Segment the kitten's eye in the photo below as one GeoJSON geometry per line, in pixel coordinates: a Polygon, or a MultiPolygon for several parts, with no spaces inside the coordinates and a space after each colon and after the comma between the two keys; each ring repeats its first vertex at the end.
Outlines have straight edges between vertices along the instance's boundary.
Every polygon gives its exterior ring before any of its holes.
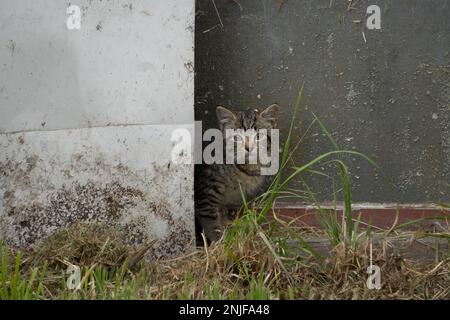
{"type": "Polygon", "coordinates": [[[243,137],[239,135],[235,135],[234,137],[234,141],[237,143],[241,143],[245,140],[244,139],[243,137]]]}
{"type": "Polygon", "coordinates": [[[262,133],[263,132],[258,132],[255,136],[255,138],[254,136],[255,141],[261,141],[265,139],[266,138],[266,134],[262,133]]]}

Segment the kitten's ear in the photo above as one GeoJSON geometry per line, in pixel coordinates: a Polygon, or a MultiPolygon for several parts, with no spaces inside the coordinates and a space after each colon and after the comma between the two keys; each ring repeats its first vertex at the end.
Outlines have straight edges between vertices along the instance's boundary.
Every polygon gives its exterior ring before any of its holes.
{"type": "Polygon", "coordinates": [[[273,128],[276,128],[277,126],[278,113],[279,109],[280,108],[278,104],[273,104],[271,105],[265,109],[260,113],[260,117],[266,122],[273,128]]]}
{"type": "Polygon", "coordinates": [[[222,106],[217,106],[216,109],[216,114],[219,125],[221,130],[228,127],[232,127],[235,122],[237,118],[236,114],[232,111],[222,106]]]}

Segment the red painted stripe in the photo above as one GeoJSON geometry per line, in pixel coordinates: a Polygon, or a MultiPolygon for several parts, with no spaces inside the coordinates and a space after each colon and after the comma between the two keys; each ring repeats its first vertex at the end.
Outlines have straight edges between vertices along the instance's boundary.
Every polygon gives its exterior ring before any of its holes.
{"type": "MultiPolygon", "coordinates": [[[[398,205],[398,207],[391,205],[381,206],[383,205],[377,205],[373,207],[369,205],[355,205],[352,211],[353,218],[361,221],[360,226],[362,228],[369,223],[376,228],[389,229],[395,222],[397,214],[398,216],[397,225],[403,224],[414,220],[421,219],[418,222],[404,227],[408,229],[427,229],[436,226],[440,228],[444,227],[448,230],[450,222],[450,210],[433,206],[398,205]]],[[[291,205],[288,206],[278,205],[269,213],[269,217],[273,217],[274,212],[277,217],[285,221],[291,221],[295,219],[296,225],[307,227],[321,227],[320,223],[318,219],[319,214],[317,209],[311,206],[291,205]]],[[[340,205],[335,211],[326,207],[325,211],[329,214],[338,214],[338,221],[342,221],[343,208],[340,205]]]]}

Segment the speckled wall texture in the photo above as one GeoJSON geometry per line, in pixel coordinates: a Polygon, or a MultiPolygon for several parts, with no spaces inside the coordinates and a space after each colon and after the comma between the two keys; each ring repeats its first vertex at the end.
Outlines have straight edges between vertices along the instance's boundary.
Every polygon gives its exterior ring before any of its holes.
{"type": "Polygon", "coordinates": [[[173,130],[181,127],[193,131],[194,112],[193,108],[194,12],[194,0],[136,1],[103,1],[91,0],[69,1],[21,1],[5,0],[0,3],[0,238],[11,245],[19,246],[32,244],[75,222],[104,223],[124,231],[126,242],[135,245],[157,240],[148,257],[166,257],[182,253],[193,244],[194,232],[193,189],[193,165],[173,165],[171,158],[173,130]],[[67,9],[75,4],[79,11],[80,29],[73,28],[73,9],[67,9]]]}
{"type": "MultiPolygon", "coordinates": [[[[266,106],[276,101],[283,108],[281,120],[282,139],[286,134],[299,88],[304,82],[303,108],[295,124],[294,144],[305,133],[315,113],[328,129],[340,148],[359,151],[373,158],[382,168],[377,171],[367,162],[352,156],[343,157],[351,172],[353,200],[358,202],[395,203],[441,203],[450,201],[450,80],[450,2],[446,0],[422,1],[398,0],[345,1],[315,0],[288,0],[234,1],[216,0],[217,12],[210,0],[199,0],[197,4],[196,31],[196,49],[195,116],[210,126],[214,126],[214,107],[220,104],[242,109],[255,106],[266,106]],[[381,10],[381,30],[367,30],[366,25],[368,5],[378,5],[381,10]]],[[[313,126],[306,134],[294,157],[295,164],[302,164],[320,154],[332,150],[333,146],[317,126],[313,126]]],[[[330,180],[319,176],[305,176],[305,180],[321,200],[331,200],[332,184],[330,180]]],[[[333,175],[337,169],[324,163],[314,168],[333,175]]],[[[292,189],[305,189],[300,183],[293,183],[292,189]]]]}

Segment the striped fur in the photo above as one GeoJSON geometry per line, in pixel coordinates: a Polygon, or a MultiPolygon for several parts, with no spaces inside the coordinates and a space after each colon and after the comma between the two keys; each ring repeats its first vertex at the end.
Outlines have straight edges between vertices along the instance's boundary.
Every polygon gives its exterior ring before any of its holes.
{"type": "MultiPolygon", "coordinates": [[[[195,171],[196,186],[195,191],[195,206],[197,241],[202,242],[200,232],[204,232],[208,241],[215,241],[220,238],[228,222],[228,209],[242,206],[242,200],[240,192],[241,187],[247,199],[251,199],[261,193],[271,177],[260,175],[260,164],[213,164],[211,165],[199,165],[195,171]]],[[[267,148],[270,150],[270,129],[277,128],[278,105],[274,104],[261,111],[257,109],[250,109],[241,112],[230,110],[220,106],[216,110],[219,127],[225,137],[225,129],[241,129],[247,132],[258,132],[258,129],[269,129],[267,148]]],[[[242,143],[242,147],[248,148],[255,147],[242,143]]]]}

